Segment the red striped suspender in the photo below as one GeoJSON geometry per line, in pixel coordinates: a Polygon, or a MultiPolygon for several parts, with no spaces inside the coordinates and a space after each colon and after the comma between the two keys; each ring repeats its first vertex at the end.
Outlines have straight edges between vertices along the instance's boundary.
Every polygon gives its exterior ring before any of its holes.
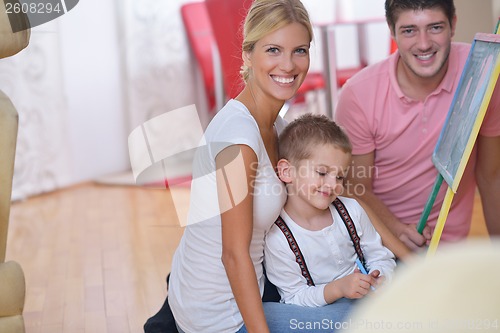
{"type": "Polygon", "coordinates": [[[333,202],[333,204],[341,217],[347,229],[352,242],[354,246],[356,252],[361,262],[366,270],[365,264],[365,260],[360,244],[360,238],[357,233],[355,226],[345,206],[340,199],[336,198],[333,202]]]}
{"type": "Polygon", "coordinates": [[[287,225],[281,217],[282,216],[278,216],[278,220],[274,222],[278,226],[285,236],[288,242],[290,248],[295,255],[296,261],[299,266],[303,276],[306,280],[308,286],[313,286],[315,285],[311,277],[304,258],[296,241],[291,231],[287,225]]]}
{"type": "MultiPolygon", "coordinates": [[[[288,242],[290,248],[294,254],[303,276],[306,280],[308,286],[313,286],[315,285],[307,267],[306,263],[298,244],[289,228],[280,215],[275,223],[284,234],[288,242]]],[[[347,229],[356,252],[364,267],[365,265],[365,259],[360,244],[360,239],[358,235],[354,224],[346,208],[340,199],[336,198],[333,202],[333,204],[343,221],[347,229]]]]}

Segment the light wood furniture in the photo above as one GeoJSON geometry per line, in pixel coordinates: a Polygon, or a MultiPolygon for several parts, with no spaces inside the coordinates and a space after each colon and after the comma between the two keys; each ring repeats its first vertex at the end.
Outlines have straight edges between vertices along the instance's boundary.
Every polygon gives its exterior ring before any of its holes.
{"type": "MultiPolygon", "coordinates": [[[[22,268],[16,261],[5,262],[9,225],[9,218],[16,146],[18,125],[18,114],[10,99],[0,89],[0,333],[24,333],[24,323],[22,315],[25,298],[25,282],[22,268]]],[[[4,1],[0,6],[0,58],[5,58],[16,54],[28,46],[30,35],[29,23],[26,15],[21,12],[8,15],[4,1]]]]}
{"type": "Polygon", "coordinates": [[[25,282],[22,269],[18,263],[14,261],[5,262],[9,225],[9,217],[11,202],[11,196],[17,135],[18,123],[18,115],[15,108],[8,97],[0,90],[0,332],[5,333],[20,333],[24,332],[24,324],[22,315],[25,298],[25,282]]]}

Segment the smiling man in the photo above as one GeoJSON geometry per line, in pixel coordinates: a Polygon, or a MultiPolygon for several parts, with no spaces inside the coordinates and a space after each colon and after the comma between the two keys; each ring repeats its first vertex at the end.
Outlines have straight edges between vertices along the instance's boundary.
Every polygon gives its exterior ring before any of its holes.
{"type": "MultiPolygon", "coordinates": [[[[382,222],[411,249],[416,250],[425,245],[430,238],[438,217],[445,193],[445,186],[442,187],[428,219],[428,224],[422,235],[415,230],[437,174],[431,159],[432,154],[444,124],[470,50],[470,44],[452,42],[457,22],[453,0],[385,0],[386,18],[392,35],[398,46],[398,51],[386,59],[365,69],[346,83],[341,93],[336,112],[336,121],[346,129],[353,145],[353,170],[375,170],[375,172],[363,172],[349,173],[349,184],[355,187],[358,198],[376,212],[382,222]]],[[[500,224],[497,219],[500,214],[500,126],[500,89],[497,85],[471,157],[452,205],[442,237],[443,242],[457,241],[466,238],[470,227],[476,184],[481,194],[484,212],[489,232],[493,235],[500,235],[500,224]]]]}

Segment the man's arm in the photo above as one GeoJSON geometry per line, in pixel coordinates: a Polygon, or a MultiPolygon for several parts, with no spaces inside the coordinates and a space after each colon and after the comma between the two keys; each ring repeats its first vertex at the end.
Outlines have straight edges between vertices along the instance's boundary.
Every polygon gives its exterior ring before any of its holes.
{"type": "Polygon", "coordinates": [[[413,254],[409,247],[405,244],[397,237],[391,231],[382,221],[376,213],[372,211],[372,209],[358,197],[356,197],[357,201],[363,208],[367,214],[369,218],[371,223],[374,227],[381,238],[384,246],[388,248],[397,258],[403,261],[411,260],[413,254]]]}
{"type": "Polygon", "coordinates": [[[479,135],[477,142],[477,162],[475,171],[476,179],[482,202],[484,215],[487,227],[490,235],[500,236],[500,222],[497,220],[500,215],[500,136],[494,137],[487,137],[479,135]]]}
{"type": "MultiPolygon", "coordinates": [[[[415,250],[425,245],[427,241],[431,236],[430,231],[427,226],[423,233],[425,237],[416,231],[416,226],[403,224],[373,192],[372,184],[373,180],[370,172],[350,172],[348,176],[348,182],[346,190],[350,196],[355,196],[365,209],[377,231],[381,235],[384,244],[399,257],[392,247],[394,246],[387,242],[392,241],[390,237],[387,237],[387,233],[384,228],[380,228],[380,224],[383,224],[409,248],[415,250]],[[373,217],[374,212],[379,219],[373,217]]],[[[361,155],[353,155],[353,166],[354,170],[372,170],[374,166],[374,152],[361,155]]],[[[395,246],[396,251],[399,252],[400,245],[396,241],[395,246]]],[[[405,255],[404,247],[401,254],[405,255]]]]}

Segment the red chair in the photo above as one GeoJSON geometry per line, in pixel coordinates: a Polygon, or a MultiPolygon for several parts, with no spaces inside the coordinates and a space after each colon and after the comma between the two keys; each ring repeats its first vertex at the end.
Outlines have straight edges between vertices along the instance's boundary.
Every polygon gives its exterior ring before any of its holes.
{"type": "Polygon", "coordinates": [[[252,0],[205,0],[206,5],[214,36],[219,52],[221,64],[224,90],[227,99],[234,98],[240,93],[244,86],[240,74],[242,59],[241,47],[243,38],[242,29],[243,22],[248,10],[252,3],[252,0]]]}
{"type": "Polygon", "coordinates": [[[187,3],[181,6],[181,14],[188,39],[202,75],[209,112],[212,116],[217,110],[217,100],[222,93],[222,91],[219,92],[218,84],[216,78],[215,59],[216,44],[206,6],[204,2],[194,2],[192,3],[187,3]]]}
{"type": "Polygon", "coordinates": [[[392,38],[391,37],[390,50],[390,54],[392,54],[397,51],[398,47],[396,41],[392,38]]]}

